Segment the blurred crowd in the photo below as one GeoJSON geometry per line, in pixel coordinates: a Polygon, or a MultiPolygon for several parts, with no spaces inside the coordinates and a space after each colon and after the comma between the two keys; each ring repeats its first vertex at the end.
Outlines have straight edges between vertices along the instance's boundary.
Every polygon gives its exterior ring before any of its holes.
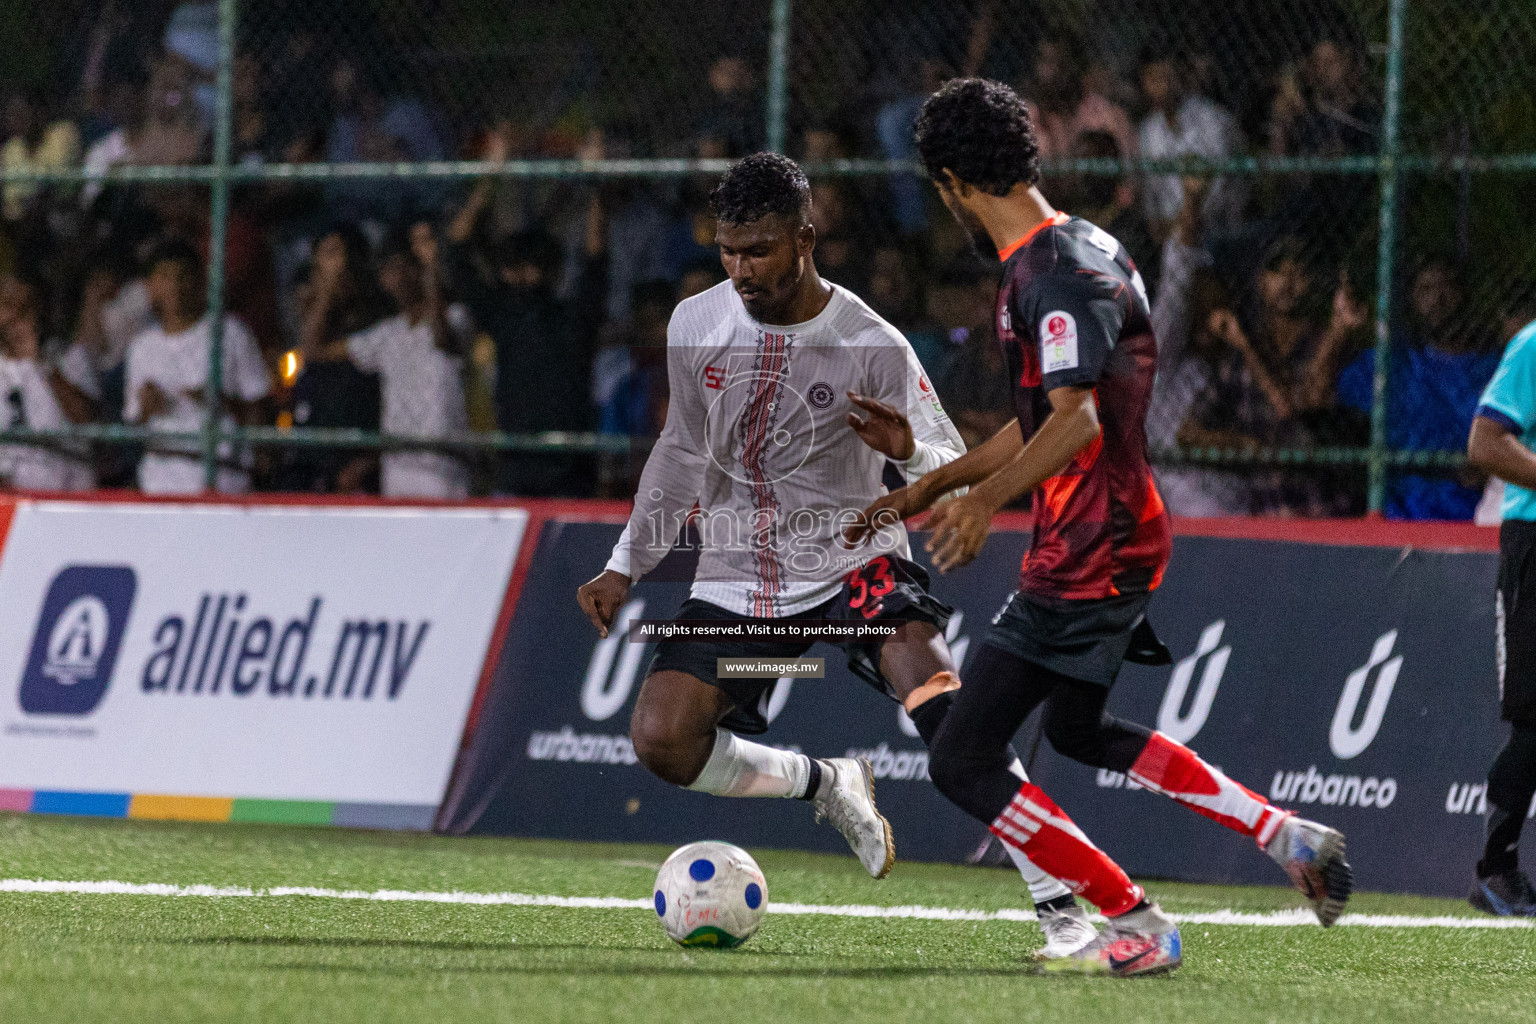
{"type": "MultiPolygon", "coordinates": [[[[456,498],[475,493],[622,496],[631,489],[637,459],[535,451],[495,454],[453,447],[469,431],[609,433],[653,437],[666,415],[665,326],[676,302],[722,281],[704,179],[337,179],[318,184],[274,180],[237,184],[227,225],[221,396],[207,395],[209,200],[204,185],[7,183],[0,199],[0,423],[43,429],[84,422],[142,424],[184,436],[141,447],[77,442],[0,446],[0,477],[14,487],[68,490],[110,485],[167,494],[201,488],[198,431],[215,400],[228,423],[376,429],[423,444],[382,453],[334,446],[220,450],[219,487],[456,498]]],[[[1112,232],[1137,260],[1153,300],[1162,363],[1148,430],[1154,452],[1357,446],[1367,442],[1374,385],[1375,178],[1369,175],[1191,176],[1052,173],[1041,186],[1053,203],[1112,232]]],[[[1095,58],[1074,35],[1042,29],[1023,50],[995,39],[996,4],[980,3],[961,62],[924,57],[919,43],[865,94],[822,110],[792,110],[790,153],[811,163],[853,156],[911,157],[910,125],[920,101],[949,74],[982,73],[1010,79],[1033,104],[1045,159],[1374,155],[1382,111],[1362,41],[1344,23],[1311,25],[1295,56],[1233,77],[1231,55],[1164,40],[1095,58]]],[[[337,47],[299,17],[236,49],[233,154],[239,164],[645,155],[635,126],[590,116],[540,120],[511,111],[465,122],[372,55],[337,47]]],[[[210,159],[217,41],[215,3],[105,1],[69,43],[69,81],[0,93],[0,162],[9,169],[198,164],[210,159]]],[[[997,264],[977,257],[918,177],[813,177],[818,269],[851,289],[907,335],[967,442],[976,444],[1012,417],[993,326],[997,264]]],[[[1536,290],[1512,298],[1496,322],[1472,317],[1463,265],[1453,252],[1408,252],[1402,297],[1394,306],[1387,432],[1392,447],[1458,450],[1505,341],[1536,314],[1536,290]]],[[[1159,478],[1175,514],[1349,515],[1365,509],[1361,467],[1215,468],[1167,459],[1159,478]]],[[[736,158],[763,145],[763,77],[747,56],[728,52],[697,64],[697,118],[678,155],[736,158]]],[[[1484,486],[1472,473],[1397,473],[1390,482],[1387,514],[1403,518],[1471,518],[1484,486]]]]}

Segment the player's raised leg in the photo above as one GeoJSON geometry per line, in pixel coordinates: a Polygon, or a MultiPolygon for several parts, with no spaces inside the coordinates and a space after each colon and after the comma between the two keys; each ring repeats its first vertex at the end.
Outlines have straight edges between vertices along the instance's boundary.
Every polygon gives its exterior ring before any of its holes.
{"type": "MultiPolygon", "coordinates": [[[[924,743],[930,750],[961,686],[948,645],[938,627],[924,620],[906,620],[897,629],[896,635],[882,643],[879,660],[881,673],[905,708],[924,743]]],[[[1002,844],[1021,875],[1035,905],[1037,918],[1048,944],[1036,953],[1038,958],[1047,959],[1069,956],[1094,939],[1097,932],[1067,886],[1037,866],[1019,847],[1006,843],[1002,844]]],[[[1026,773],[1010,744],[1005,751],[1010,771],[1022,782],[1029,782],[1026,773]]]]}
{"type": "Polygon", "coordinates": [[[738,703],[722,689],[681,671],[660,670],[646,676],[631,721],[631,737],[639,761],[660,778],[675,785],[720,796],[797,798],[813,802],[819,817],[824,816],[840,830],[865,868],[876,878],[884,878],[894,862],[894,844],[890,825],[873,804],[873,778],[868,765],[850,758],[820,759],[755,743],[717,725],[738,703]]]}
{"type": "Polygon", "coordinates": [[[1049,695],[1054,682],[1027,671],[1010,679],[985,664],[988,648],[983,647],[972,670],[973,680],[959,690],[933,744],[929,770],[937,786],[949,799],[983,823],[1006,845],[1015,849],[1098,907],[1110,922],[1099,936],[1063,961],[1047,961],[1048,967],[1126,975],[1172,970],[1180,964],[1181,946],[1178,929],[1112,859],[1094,845],[1069,817],[1038,787],[1012,773],[1009,741],[1032,709],[1049,695]]]}
{"type": "Polygon", "coordinates": [[[1295,886],[1312,901],[1320,922],[1326,927],[1337,921],[1352,890],[1352,873],[1345,857],[1345,838],[1338,831],[1280,809],[1203,760],[1195,752],[1162,733],[1114,717],[1105,711],[1108,688],[1055,673],[986,643],[987,664],[1006,674],[1032,670],[1055,680],[1044,716],[1044,735],[1060,753],[1093,767],[1122,773],[1147,790],[1165,795],[1191,810],[1251,839],[1286,871],[1295,886]]]}

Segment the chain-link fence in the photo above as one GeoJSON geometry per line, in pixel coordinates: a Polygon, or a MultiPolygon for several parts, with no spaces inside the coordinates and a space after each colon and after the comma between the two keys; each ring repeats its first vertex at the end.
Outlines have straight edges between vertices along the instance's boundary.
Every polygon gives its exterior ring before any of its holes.
{"type": "Polygon", "coordinates": [[[977,258],[914,165],[909,126],[922,98],[950,76],[976,73],[1013,83],[1035,106],[1051,201],[1113,232],[1134,256],[1152,293],[1163,354],[1148,431],[1171,507],[1187,514],[1388,514],[1465,519],[1482,490],[1460,456],[1476,397],[1513,330],[1536,317],[1536,230],[1521,213],[1522,185],[1536,168],[1536,10],[1514,0],[1468,5],[1442,0],[957,0],[568,3],[408,0],[216,2],[55,0],[11,4],[0,14],[5,104],[2,261],[14,271],[0,297],[10,417],[0,468],[19,487],[78,481],[171,488],[175,481],[278,489],[623,494],[631,481],[623,462],[665,413],[664,382],[654,355],[677,299],[719,281],[706,193],[728,160],[768,146],[801,158],[812,175],[821,273],[854,289],[909,337],[967,440],[982,438],[1010,417],[991,325],[996,266],[977,258]],[[170,239],[192,251],[187,282],[156,274],[170,239]],[[154,329],[153,358],[125,359],[134,335],[154,329]],[[22,322],[32,317],[44,361],[30,360],[22,322]],[[196,335],[218,358],[182,351],[196,335]]]}

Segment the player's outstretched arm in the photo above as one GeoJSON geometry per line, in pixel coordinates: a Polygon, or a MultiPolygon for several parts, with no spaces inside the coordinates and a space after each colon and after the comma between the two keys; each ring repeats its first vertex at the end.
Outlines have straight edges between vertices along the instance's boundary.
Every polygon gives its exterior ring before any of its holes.
{"type": "Polygon", "coordinates": [[[929,509],[944,495],[985,479],[1012,461],[1024,446],[1016,420],[1011,420],[987,441],[956,459],[928,472],[908,485],[882,497],[867,507],[858,520],[844,530],[844,542],[854,547],[880,528],[892,526],[929,509]]]}
{"type": "Polygon", "coordinates": [[[931,535],[926,547],[932,556],[934,566],[942,573],[969,563],[980,550],[988,534],[993,515],[1014,498],[1031,491],[1067,467],[1075,455],[1102,435],[1092,388],[1087,386],[1066,386],[1049,391],[1052,411],[1040,428],[1012,459],[962,496],[939,507],[928,524],[931,535]]]}
{"type": "Polygon", "coordinates": [[[675,542],[687,516],[701,492],[707,456],[703,428],[705,415],[690,347],[679,343],[676,314],[669,328],[668,375],[670,397],[664,427],[642,471],[632,513],[602,573],[577,590],[578,603],[604,637],[633,580],[641,578],[659,563],[675,542]]]}

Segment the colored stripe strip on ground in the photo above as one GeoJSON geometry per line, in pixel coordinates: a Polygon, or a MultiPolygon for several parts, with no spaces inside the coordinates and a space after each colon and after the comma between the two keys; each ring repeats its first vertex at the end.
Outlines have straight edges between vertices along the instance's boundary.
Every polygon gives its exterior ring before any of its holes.
{"type": "Polygon", "coordinates": [[[328,825],[332,823],[335,805],[329,802],[293,801],[252,799],[234,799],[228,821],[250,823],[328,825]]]}
{"type": "MultiPolygon", "coordinates": [[[[641,909],[654,911],[651,900],[610,897],[579,897],[509,893],[446,892],[390,890],[342,890],[308,887],[253,888],[104,881],[61,881],[26,879],[0,879],[0,893],[25,894],[61,894],[199,897],[299,897],[386,902],[417,902],[468,905],[542,907],[573,909],[641,909]]],[[[1032,922],[1036,919],[1032,910],[1012,909],[993,911],[919,906],[824,905],[773,902],[769,908],[776,914],[862,918],[983,921],[992,920],[1032,922]]],[[[1341,926],[1392,928],[1501,929],[1536,929],[1536,920],[1482,917],[1346,914],[1337,922],[1341,926]]],[[[1317,926],[1311,911],[1296,909],[1271,912],[1246,912],[1231,910],[1169,915],[1182,924],[1276,927],[1317,926]]]]}
{"type": "Polygon", "coordinates": [[[132,797],[128,809],[128,817],[136,819],[220,822],[229,821],[234,801],[229,798],[195,797],[137,794],[132,797]]]}
{"type": "Polygon", "coordinates": [[[58,791],[35,791],[30,809],[34,813],[120,818],[127,817],[131,796],[127,794],[65,792],[58,791]]]}
{"type": "Polygon", "coordinates": [[[145,794],[116,794],[0,789],[0,811],[161,820],[317,825],[409,831],[429,831],[436,811],[436,805],[369,804],[145,794]]]}

